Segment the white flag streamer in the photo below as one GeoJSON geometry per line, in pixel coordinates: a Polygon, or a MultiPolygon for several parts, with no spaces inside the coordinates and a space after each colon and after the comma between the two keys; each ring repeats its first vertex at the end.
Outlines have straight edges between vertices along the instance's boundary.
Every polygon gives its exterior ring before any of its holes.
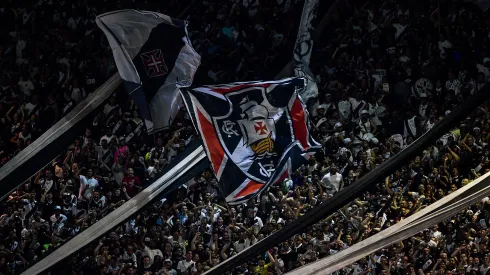
{"type": "Polygon", "coordinates": [[[336,254],[292,271],[286,274],[293,275],[317,275],[330,274],[343,268],[374,252],[412,236],[429,227],[453,216],[470,206],[480,201],[490,193],[490,173],[487,173],[474,181],[436,202],[396,224],[336,254]]]}

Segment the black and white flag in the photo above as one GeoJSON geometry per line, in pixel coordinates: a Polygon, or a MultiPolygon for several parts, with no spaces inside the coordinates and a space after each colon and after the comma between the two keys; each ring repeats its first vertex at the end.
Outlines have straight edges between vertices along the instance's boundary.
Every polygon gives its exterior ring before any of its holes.
{"type": "Polygon", "coordinates": [[[154,12],[131,10],[127,9],[110,12],[97,16],[96,23],[106,36],[111,47],[119,73],[131,97],[137,105],[145,121],[149,133],[155,132],[168,128],[178,112],[182,102],[177,85],[184,87],[191,86],[194,75],[200,63],[200,56],[193,49],[187,34],[187,22],[170,18],[166,15],[154,12]]]}
{"type": "Polygon", "coordinates": [[[315,77],[309,67],[313,46],[313,29],[312,22],[315,18],[319,2],[319,0],[305,0],[297,38],[295,43],[294,54],[294,66],[295,76],[303,78],[306,80],[306,87],[301,91],[299,93],[302,99],[306,104],[309,100],[318,96],[318,89],[315,77]]]}

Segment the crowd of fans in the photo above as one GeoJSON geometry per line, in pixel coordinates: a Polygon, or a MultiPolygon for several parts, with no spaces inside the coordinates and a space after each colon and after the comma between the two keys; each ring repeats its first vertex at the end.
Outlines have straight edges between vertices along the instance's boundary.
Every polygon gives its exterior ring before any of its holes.
{"type": "MultiPolygon", "coordinates": [[[[312,60],[312,69],[319,83],[319,100],[310,106],[314,137],[323,144],[323,151],[281,185],[274,186],[246,205],[228,207],[220,196],[211,171],[207,170],[173,193],[147,206],[134,217],[70,257],[50,274],[200,274],[281,228],[393,156],[434,125],[463,100],[483,87],[490,77],[488,50],[488,19],[475,7],[467,3],[458,4],[435,1],[404,3],[387,1],[368,1],[364,6],[351,0],[341,4],[348,20],[339,14],[316,44],[312,60]]],[[[196,136],[184,113],[176,119],[173,131],[157,136],[146,136],[134,104],[120,91],[112,97],[86,131],[70,148],[1,204],[0,231],[0,273],[15,274],[37,261],[138,193],[196,136]]],[[[115,67],[105,39],[93,24],[93,15],[106,11],[107,3],[79,1],[71,6],[66,2],[40,1],[35,8],[20,8],[9,2],[1,10],[2,30],[0,43],[2,78],[3,140],[3,164],[115,72],[115,67]]],[[[376,184],[361,197],[291,240],[280,244],[229,273],[234,274],[280,274],[342,250],[396,223],[490,170],[488,143],[490,131],[489,103],[484,103],[459,125],[393,175],[376,184]]],[[[195,83],[204,84],[271,78],[283,67],[282,53],[289,58],[303,1],[286,0],[192,1],[176,0],[164,5],[144,2],[117,1],[118,8],[135,7],[163,12],[173,16],[185,9],[191,23],[189,30],[195,48],[204,58],[195,83]]],[[[376,253],[338,272],[355,275],[485,273],[490,269],[489,243],[490,199],[486,199],[462,213],[411,238],[376,253]]]]}
{"type": "MultiPolygon", "coordinates": [[[[293,11],[301,10],[301,2],[269,4],[250,1],[193,1],[189,0],[149,1],[100,1],[84,0],[71,2],[42,0],[38,1],[7,1],[0,3],[0,66],[1,72],[0,111],[2,116],[0,144],[1,166],[7,162],[82,101],[117,70],[105,37],[96,27],[94,16],[118,8],[133,8],[156,11],[191,21],[189,32],[195,47],[203,58],[195,83],[213,83],[219,81],[235,81],[261,77],[272,77],[267,72],[278,71],[278,60],[285,48],[292,49],[299,16],[293,16],[293,11]],[[275,13],[271,20],[258,20],[260,14],[275,13]],[[233,61],[241,65],[233,72],[229,70],[233,61]],[[227,60],[228,69],[214,65],[227,60]],[[274,44],[264,43],[268,38],[273,39],[274,44]],[[259,70],[263,71],[262,76],[254,73],[259,70]],[[254,25],[244,24],[249,19],[254,25]]],[[[18,274],[121,205],[158,178],[162,171],[196,136],[190,122],[183,112],[175,119],[171,130],[157,135],[147,135],[134,103],[121,86],[98,112],[92,123],[86,126],[85,134],[76,139],[70,147],[10,195],[7,200],[0,203],[0,274],[18,274]]]]}

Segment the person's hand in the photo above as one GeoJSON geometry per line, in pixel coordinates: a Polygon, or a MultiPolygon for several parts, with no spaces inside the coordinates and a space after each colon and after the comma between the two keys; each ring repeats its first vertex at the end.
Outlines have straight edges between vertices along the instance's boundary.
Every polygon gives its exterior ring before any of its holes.
{"type": "Polygon", "coordinates": [[[437,259],[437,264],[440,264],[442,261],[442,259],[440,258],[437,259]]]}

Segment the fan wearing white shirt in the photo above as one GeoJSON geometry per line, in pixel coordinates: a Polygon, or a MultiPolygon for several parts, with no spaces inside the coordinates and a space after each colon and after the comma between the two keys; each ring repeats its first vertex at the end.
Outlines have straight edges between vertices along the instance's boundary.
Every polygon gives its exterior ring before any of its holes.
{"type": "Polygon", "coordinates": [[[66,221],[67,221],[67,217],[65,215],[61,214],[61,208],[60,206],[56,206],[55,208],[55,212],[50,218],[51,224],[54,231],[59,233],[62,229],[63,228],[66,221]]]}
{"type": "Polygon", "coordinates": [[[87,172],[87,176],[80,175],[80,179],[79,177],[80,183],[79,196],[79,200],[90,201],[90,200],[95,189],[98,185],[98,181],[94,178],[93,179],[93,174],[92,169],[88,169],[87,172]]]}
{"type": "Polygon", "coordinates": [[[352,105],[349,101],[347,96],[346,93],[343,93],[342,96],[342,101],[341,99],[338,103],[338,108],[340,116],[344,119],[348,119],[350,117],[351,113],[352,105]]]}
{"type": "Polygon", "coordinates": [[[337,167],[333,166],[330,168],[330,172],[325,175],[322,179],[322,183],[326,189],[326,192],[331,196],[342,189],[343,187],[343,176],[339,173],[337,171],[337,167]]]}
{"type": "Polygon", "coordinates": [[[186,274],[190,275],[197,271],[196,266],[195,268],[195,263],[192,259],[192,251],[188,251],[186,254],[185,259],[178,262],[177,268],[178,269],[176,270],[182,274],[186,274]]]}
{"type": "Polygon", "coordinates": [[[361,113],[367,106],[366,102],[363,100],[362,99],[362,93],[358,92],[357,92],[355,98],[351,97],[348,99],[351,105],[352,111],[352,120],[355,121],[359,118],[361,113]]]}
{"type": "Polygon", "coordinates": [[[20,80],[18,81],[18,85],[21,92],[27,97],[29,97],[34,89],[35,89],[35,87],[31,80],[26,76],[22,76],[20,80]]]}

